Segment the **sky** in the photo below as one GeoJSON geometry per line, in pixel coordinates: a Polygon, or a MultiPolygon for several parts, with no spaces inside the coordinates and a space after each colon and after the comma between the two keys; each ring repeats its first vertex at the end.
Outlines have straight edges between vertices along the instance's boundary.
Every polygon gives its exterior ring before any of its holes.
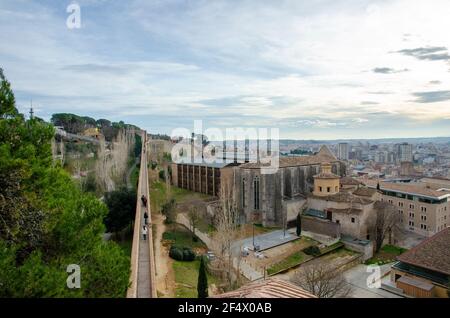
{"type": "Polygon", "coordinates": [[[302,139],[387,138],[450,136],[450,0],[378,0],[295,0],[289,1],[239,0],[163,0],[81,0],[76,2],[80,8],[81,28],[68,28],[66,22],[71,13],[66,8],[74,2],[63,0],[1,0],[0,5],[0,63],[15,92],[17,105],[22,112],[28,112],[31,99],[37,116],[49,120],[53,113],[64,112],[131,123],[154,133],[171,134],[175,128],[193,129],[194,120],[203,120],[203,128],[279,128],[281,138],[302,139]]]}

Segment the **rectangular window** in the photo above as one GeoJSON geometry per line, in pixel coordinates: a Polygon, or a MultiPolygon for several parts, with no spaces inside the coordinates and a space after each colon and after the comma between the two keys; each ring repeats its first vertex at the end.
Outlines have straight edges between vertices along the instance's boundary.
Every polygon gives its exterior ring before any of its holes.
{"type": "Polygon", "coordinates": [[[353,216],[351,219],[352,224],[353,223],[355,223],[355,218],[353,216]]]}
{"type": "Polygon", "coordinates": [[[327,191],[328,193],[331,192],[331,188],[329,187],[327,187],[327,191]]]}

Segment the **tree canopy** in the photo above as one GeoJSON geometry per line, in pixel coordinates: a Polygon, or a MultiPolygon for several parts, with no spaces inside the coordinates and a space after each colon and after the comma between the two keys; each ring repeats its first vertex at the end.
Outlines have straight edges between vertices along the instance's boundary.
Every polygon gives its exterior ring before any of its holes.
{"type": "Polygon", "coordinates": [[[108,207],[109,212],[108,213],[104,220],[106,227],[108,232],[117,232],[127,227],[134,219],[136,211],[136,198],[137,196],[136,191],[125,188],[127,187],[123,187],[118,190],[106,193],[105,198],[105,202],[108,207]]]}
{"type": "Polygon", "coordinates": [[[0,68],[1,87],[0,92],[0,261],[0,297],[124,297],[129,283],[129,259],[115,243],[103,241],[102,235],[105,231],[103,220],[107,213],[106,205],[91,194],[83,193],[74,183],[66,172],[52,160],[51,143],[54,133],[52,125],[36,119],[26,120],[17,110],[13,93],[0,68]],[[65,283],[68,277],[67,268],[71,264],[78,264],[81,270],[81,288],[69,289],[65,283]]]}

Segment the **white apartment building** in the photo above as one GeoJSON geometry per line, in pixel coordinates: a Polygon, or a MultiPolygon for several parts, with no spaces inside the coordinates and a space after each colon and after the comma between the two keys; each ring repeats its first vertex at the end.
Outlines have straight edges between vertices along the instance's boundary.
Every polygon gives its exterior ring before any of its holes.
{"type": "Polygon", "coordinates": [[[349,144],[347,143],[339,143],[338,146],[338,159],[341,160],[349,160],[349,144]]]}

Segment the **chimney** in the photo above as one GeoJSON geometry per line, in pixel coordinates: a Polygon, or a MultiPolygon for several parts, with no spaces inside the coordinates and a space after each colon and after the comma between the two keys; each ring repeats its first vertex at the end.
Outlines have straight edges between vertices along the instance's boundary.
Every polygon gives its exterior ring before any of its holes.
{"type": "Polygon", "coordinates": [[[234,163],[237,163],[237,154],[238,152],[237,141],[235,138],[234,143],[234,163]]]}
{"type": "Polygon", "coordinates": [[[248,163],[249,161],[249,139],[245,139],[245,163],[248,163]]]}

